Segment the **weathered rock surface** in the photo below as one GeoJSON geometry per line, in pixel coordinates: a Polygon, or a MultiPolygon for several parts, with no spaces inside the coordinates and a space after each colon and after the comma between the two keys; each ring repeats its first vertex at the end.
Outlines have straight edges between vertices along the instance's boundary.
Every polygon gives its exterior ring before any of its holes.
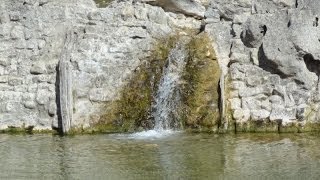
{"type": "Polygon", "coordinates": [[[231,113],[234,113],[232,119],[225,120],[231,122],[235,121],[239,126],[236,131],[247,131],[243,127],[243,122],[265,121],[261,124],[273,124],[269,121],[278,121],[280,126],[286,127],[287,124],[294,124],[300,131],[309,130],[306,125],[312,123],[319,123],[315,116],[310,116],[310,112],[318,111],[316,107],[318,94],[319,90],[318,86],[319,80],[319,41],[320,29],[318,25],[319,8],[314,8],[319,6],[319,1],[311,0],[285,1],[277,0],[269,1],[257,0],[253,1],[241,0],[237,0],[232,3],[222,0],[212,0],[207,12],[210,16],[206,20],[208,24],[206,28],[215,38],[216,47],[221,67],[224,71],[228,80],[229,94],[225,96],[228,100],[227,109],[231,109],[231,113]]]}
{"type": "Polygon", "coordinates": [[[127,83],[138,66],[152,53],[154,45],[159,38],[169,35],[179,29],[198,29],[201,23],[196,19],[165,12],[162,8],[138,2],[134,4],[130,1],[122,2],[114,2],[106,8],[97,8],[92,0],[64,0],[52,1],[34,0],[30,1],[14,0],[5,0],[0,2],[0,120],[1,128],[14,127],[36,127],[33,129],[48,129],[59,126],[58,119],[60,107],[60,95],[58,73],[58,64],[62,57],[71,64],[72,82],[72,101],[73,107],[64,107],[71,109],[73,116],[72,126],[89,127],[93,119],[99,119],[99,114],[105,110],[105,104],[119,98],[120,89],[127,83]],[[65,45],[67,34],[71,32],[76,37],[69,43],[67,53],[65,45]]]}
{"type": "Polygon", "coordinates": [[[71,32],[76,37],[71,41],[68,59],[72,70],[72,107],[68,110],[73,112],[72,127],[88,127],[99,118],[103,111],[109,110],[107,104],[117,100],[120,92],[137,70],[153,52],[153,48],[158,40],[173,33],[189,34],[183,30],[204,31],[209,34],[222,73],[221,98],[223,103],[220,112],[225,112],[226,116],[222,118],[220,128],[227,130],[248,131],[248,124],[254,124],[252,131],[261,127],[264,131],[284,129],[288,125],[291,129],[293,124],[300,131],[309,131],[313,125],[319,124],[320,92],[319,76],[320,72],[320,28],[319,24],[320,8],[320,0],[235,0],[231,2],[226,0],[193,1],[185,0],[137,0],[115,1],[105,8],[97,8],[93,0],[1,0],[0,5],[0,128],[17,127],[35,127],[35,129],[49,129],[59,126],[58,119],[60,107],[58,68],[58,63],[65,54],[66,35],[71,32]],[[282,127],[273,129],[275,125],[282,127]],[[239,127],[233,128],[233,124],[239,127]]]}

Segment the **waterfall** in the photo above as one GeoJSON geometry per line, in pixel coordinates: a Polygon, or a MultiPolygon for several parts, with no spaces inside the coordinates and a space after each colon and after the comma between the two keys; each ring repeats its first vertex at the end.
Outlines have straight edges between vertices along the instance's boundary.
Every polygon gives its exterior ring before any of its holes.
{"type": "Polygon", "coordinates": [[[186,63],[188,54],[186,48],[186,42],[180,40],[176,45],[170,52],[165,66],[163,70],[159,85],[157,91],[154,96],[154,102],[152,106],[152,115],[154,119],[155,123],[154,129],[152,130],[140,132],[131,135],[132,138],[141,139],[148,138],[160,138],[165,137],[177,132],[173,130],[181,128],[179,119],[181,114],[179,113],[182,101],[181,100],[181,88],[182,76],[185,70],[186,63]]]}
{"type": "Polygon", "coordinates": [[[165,66],[161,80],[155,98],[155,102],[154,107],[153,116],[155,120],[155,126],[154,130],[159,131],[157,132],[171,129],[173,128],[176,129],[180,127],[180,122],[178,121],[179,117],[179,109],[181,101],[181,97],[179,85],[181,84],[181,78],[185,68],[186,64],[187,55],[185,47],[185,44],[181,43],[177,43],[176,47],[171,50],[168,57],[166,66],[165,66]]]}

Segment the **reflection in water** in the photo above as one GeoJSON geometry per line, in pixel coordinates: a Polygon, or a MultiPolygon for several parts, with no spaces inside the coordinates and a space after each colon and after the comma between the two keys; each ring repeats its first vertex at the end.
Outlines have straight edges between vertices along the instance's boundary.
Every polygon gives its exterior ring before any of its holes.
{"type": "Polygon", "coordinates": [[[22,136],[0,135],[0,179],[248,179],[295,179],[319,179],[320,152],[318,148],[320,140],[317,136],[279,134],[249,135],[220,135],[175,133],[168,136],[152,138],[136,138],[131,135],[105,135],[64,137],[45,135],[22,136]]]}

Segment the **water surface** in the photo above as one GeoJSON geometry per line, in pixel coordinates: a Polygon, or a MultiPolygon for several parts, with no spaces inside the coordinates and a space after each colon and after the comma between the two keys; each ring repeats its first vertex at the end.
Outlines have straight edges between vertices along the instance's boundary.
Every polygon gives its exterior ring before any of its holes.
{"type": "Polygon", "coordinates": [[[47,135],[0,135],[0,179],[130,179],[250,179],[320,179],[320,140],[319,136],[310,136],[298,134],[280,134],[224,135],[175,133],[169,132],[164,135],[145,133],[130,135],[95,135],[68,137],[63,137],[47,135]]]}

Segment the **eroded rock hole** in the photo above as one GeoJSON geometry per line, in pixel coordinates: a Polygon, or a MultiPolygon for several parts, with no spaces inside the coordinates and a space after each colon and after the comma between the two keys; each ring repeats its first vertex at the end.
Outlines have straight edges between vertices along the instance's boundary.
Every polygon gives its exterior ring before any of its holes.
{"type": "Polygon", "coordinates": [[[316,73],[319,77],[320,73],[320,61],[314,59],[313,55],[311,54],[307,54],[303,56],[303,58],[307,68],[310,72],[313,72],[316,73]]]}
{"type": "Polygon", "coordinates": [[[267,31],[267,26],[266,25],[263,25],[259,26],[259,27],[261,31],[260,31],[265,37],[265,35],[267,31]]]}
{"type": "Polygon", "coordinates": [[[317,16],[313,22],[313,26],[315,27],[319,27],[318,26],[319,21],[318,23],[319,19],[317,16]]]}

